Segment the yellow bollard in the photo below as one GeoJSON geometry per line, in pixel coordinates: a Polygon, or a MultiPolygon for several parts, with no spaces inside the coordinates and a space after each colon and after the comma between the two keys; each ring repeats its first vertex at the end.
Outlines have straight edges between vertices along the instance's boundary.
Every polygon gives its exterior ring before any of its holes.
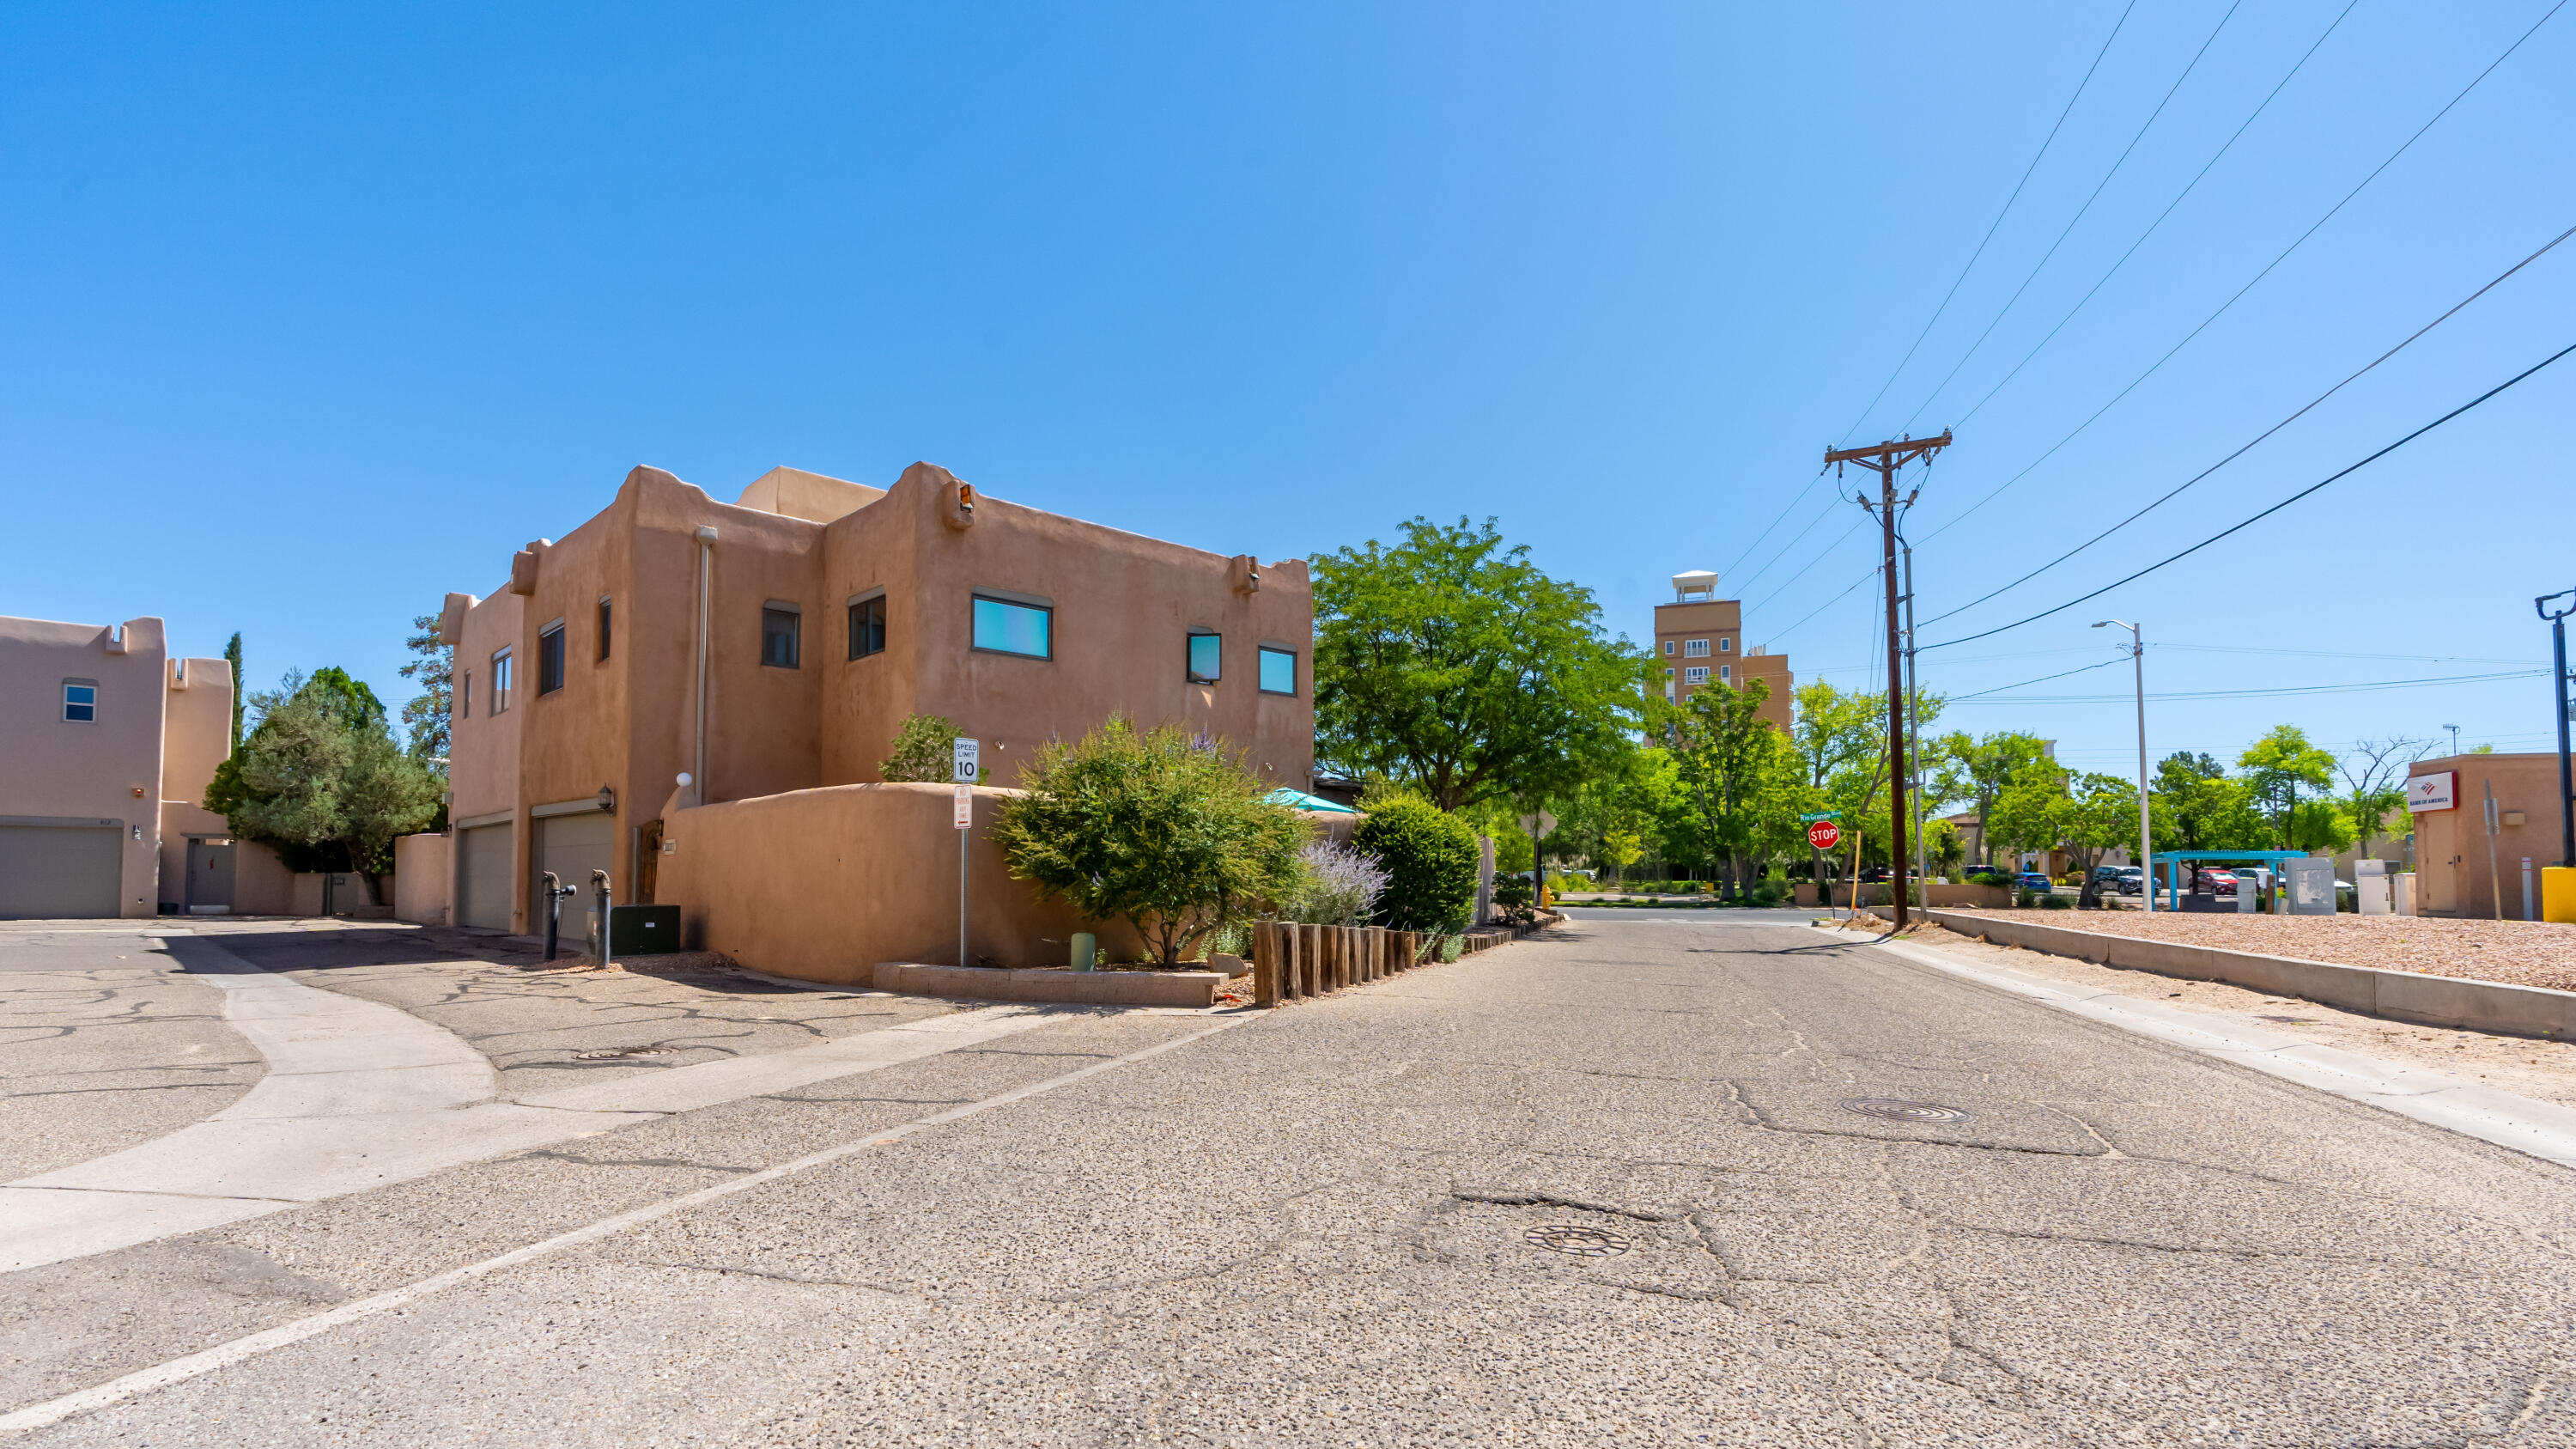
{"type": "Polygon", "coordinates": [[[2576,867],[2553,866],[2542,868],[2541,914],[2543,921],[2576,924],[2576,867]]]}

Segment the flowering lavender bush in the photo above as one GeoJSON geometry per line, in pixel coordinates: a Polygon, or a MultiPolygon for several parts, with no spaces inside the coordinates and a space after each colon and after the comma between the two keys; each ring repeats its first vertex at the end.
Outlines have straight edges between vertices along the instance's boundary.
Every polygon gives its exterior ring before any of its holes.
{"type": "Polygon", "coordinates": [[[1305,846],[1299,856],[1299,884],[1282,904],[1283,917],[1300,923],[1343,926],[1360,924],[1389,880],[1388,872],[1367,856],[1329,840],[1315,840],[1305,846]]]}

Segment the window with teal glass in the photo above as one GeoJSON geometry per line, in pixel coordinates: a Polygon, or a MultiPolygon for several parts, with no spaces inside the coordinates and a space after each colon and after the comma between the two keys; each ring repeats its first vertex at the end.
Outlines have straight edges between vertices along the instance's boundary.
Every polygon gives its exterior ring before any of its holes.
{"type": "Polygon", "coordinates": [[[1051,608],[977,595],[972,598],[972,646],[975,650],[1046,659],[1052,659],[1051,608]]]}
{"type": "Polygon", "coordinates": [[[1191,684],[1209,685],[1219,682],[1221,671],[1221,636],[1211,631],[1192,630],[1187,639],[1186,679],[1191,684]]]}
{"type": "Polygon", "coordinates": [[[1259,689],[1265,693],[1293,695],[1297,692],[1297,656],[1293,651],[1263,646],[1259,652],[1259,689]]]}

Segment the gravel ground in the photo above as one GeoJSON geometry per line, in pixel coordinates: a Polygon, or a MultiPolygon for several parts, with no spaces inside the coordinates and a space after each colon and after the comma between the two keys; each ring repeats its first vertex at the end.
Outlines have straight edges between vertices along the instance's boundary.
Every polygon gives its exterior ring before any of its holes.
{"type": "Polygon", "coordinates": [[[2010,920],[2034,920],[2053,926],[2309,960],[2576,991],[2576,926],[2547,923],[2418,917],[2340,915],[2325,917],[2183,913],[2064,912],[2047,914],[1971,911],[1964,914],[2010,920]]]}
{"type": "Polygon", "coordinates": [[[1910,931],[1903,939],[1978,963],[2248,1022],[2264,1029],[2396,1063],[2452,1073],[2485,1086],[2576,1108],[2576,1042],[2557,1042],[2401,1022],[2225,984],[2176,978],[1988,943],[1932,926],[1910,931]]]}

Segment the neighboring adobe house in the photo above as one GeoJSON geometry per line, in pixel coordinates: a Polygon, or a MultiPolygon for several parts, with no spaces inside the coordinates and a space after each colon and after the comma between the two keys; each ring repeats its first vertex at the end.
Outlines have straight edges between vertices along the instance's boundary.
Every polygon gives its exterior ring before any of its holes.
{"type": "Polygon", "coordinates": [[[227,823],[200,805],[217,765],[228,755],[234,682],[225,659],[167,657],[163,619],[144,616],[113,627],[0,617],[0,918],[135,917],[192,910],[229,910],[234,902],[234,852],[227,823]]]}
{"type": "MultiPolygon", "coordinates": [[[[658,468],[634,468],[608,508],[559,541],[538,540],[513,558],[507,588],[488,599],[449,594],[440,637],[456,646],[450,813],[455,828],[453,917],[460,925],[541,931],[540,872],[583,886],[594,868],[609,872],[617,900],[673,900],[665,875],[688,872],[692,914],[736,888],[710,876],[716,860],[679,862],[682,832],[663,842],[667,812],[875,782],[898,726],[912,713],[943,715],[980,742],[991,786],[1015,784],[1019,763],[1049,737],[1076,738],[1116,712],[1147,726],[1174,721],[1243,749],[1262,777],[1304,790],[1312,773],[1311,600],[1305,563],[1220,556],[990,498],[935,466],[917,462],[888,490],[780,467],[727,505],[658,468]]],[[[885,842],[860,838],[873,811],[919,814],[906,789],[812,806],[834,823],[800,835],[795,804],[765,806],[760,887],[816,892],[815,907],[864,916],[897,907],[944,919],[954,959],[955,898],[920,900],[922,870],[955,887],[944,800],[923,850],[947,854],[875,871],[862,899],[837,899],[824,877],[885,842]]],[[[720,918],[710,945],[732,940],[720,918]]]]}

